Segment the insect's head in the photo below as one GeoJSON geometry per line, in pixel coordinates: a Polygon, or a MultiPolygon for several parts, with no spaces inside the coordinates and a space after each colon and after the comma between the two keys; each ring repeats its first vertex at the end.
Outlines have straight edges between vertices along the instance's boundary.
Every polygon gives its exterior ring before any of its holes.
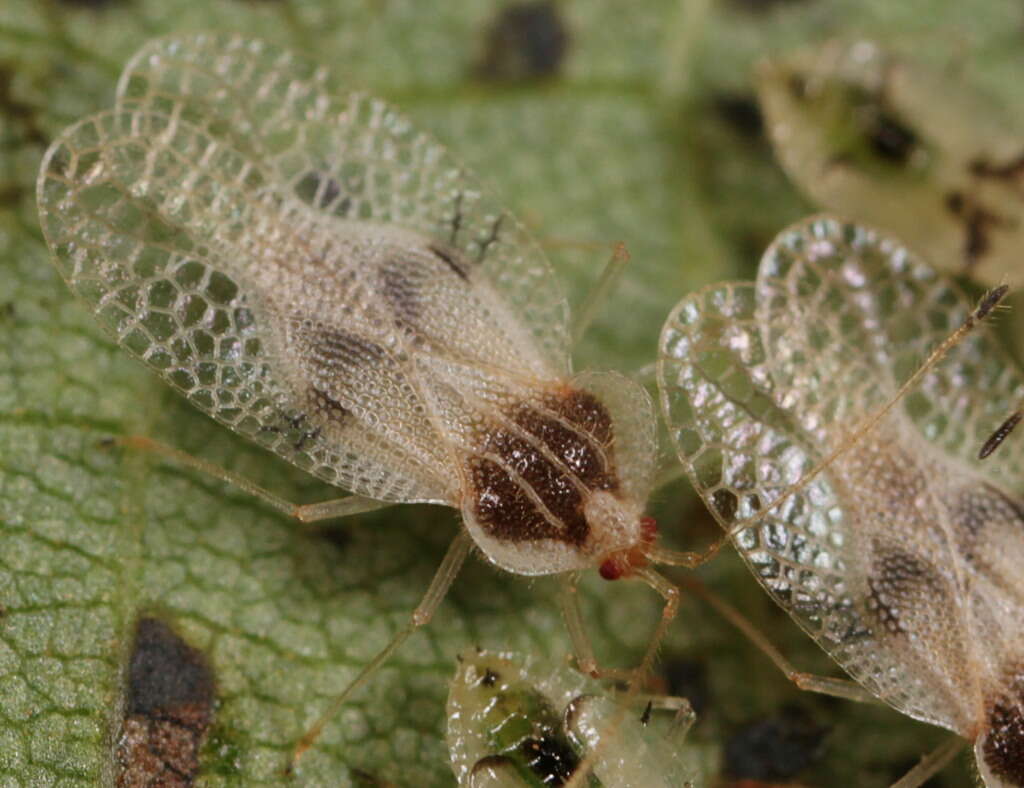
{"type": "Polygon", "coordinates": [[[599,572],[602,578],[609,580],[614,580],[630,576],[636,569],[646,566],[649,561],[646,549],[657,541],[658,527],[653,517],[641,517],[639,523],[639,539],[636,544],[628,548],[616,551],[604,558],[599,566],[599,572]]]}

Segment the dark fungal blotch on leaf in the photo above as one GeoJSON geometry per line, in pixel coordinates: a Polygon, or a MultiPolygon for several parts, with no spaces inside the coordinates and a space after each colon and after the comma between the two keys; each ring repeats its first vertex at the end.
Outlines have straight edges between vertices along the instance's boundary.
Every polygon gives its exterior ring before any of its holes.
{"type": "Polygon", "coordinates": [[[111,6],[118,4],[125,4],[129,0],[59,0],[60,5],[71,8],[76,8],[94,10],[103,10],[111,6]]]}
{"type": "Polygon", "coordinates": [[[533,2],[520,2],[507,5],[496,14],[484,31],[483,52],[474,69],[477,76],[487,81],[514,82],[555,76],[559,72],[567,52],[570,36],[564,20],[556,4],[548,0],[533,2]]]}
{"type": "Polygon", "coordinates": [[[810,0],[729,0],[729,5],[741,11],[753,14],[759,14],[768,13],[779,7],[804,4],[810,0]]]}
{"type": "Polygon", "coordinates": [[[815,722],[808,713],[798,708],[785,708],[778,714],[746,725],[735,732],[725,743],[723,772],[732,779],[765,781],[790,780],[816,761],[823,753],[823,741],[828,730],[815,722]]]}
{"type": "Polygon", "coordinates": [[[745,138],[752,139],[762,138],[764,133],[764,121],[762,113],[756,99],[753,95],[740,93],[721,93],[711,98],[711,106],[717,116],[732,129],[745,138]]]}
{"type": "Polygon", "coordinates": [[[120,788],[131,788],[155,785],[181,787],[193,785],[200,770],[199,752],[212,723],[215,692],[212,672],[204,656],[185,642],[170,626],[156,618],[143,617],[138,620],[128,666],[124,717],[115,747],[116,785],[120,788]]]}

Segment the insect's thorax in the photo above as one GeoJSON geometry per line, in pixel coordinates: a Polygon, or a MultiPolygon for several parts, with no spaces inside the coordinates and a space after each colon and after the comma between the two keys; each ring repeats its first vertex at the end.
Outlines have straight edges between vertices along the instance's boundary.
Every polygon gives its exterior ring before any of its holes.
{"type": "Polygon", "coordinates": [[[480,446],[464,455],[465,490],[462,509],[469,531],[491,561],[508,570],[523,574],[546,574],[595,566],[606,556],[640,544],[644,537],[641,519],[643,502],[634,501],[624,489],[615,457],[616,426],[607,408],[592,393],[566,386],[531,399],[510,404],[501,414],[501,419],[482,433],[480,446]]]}
{"type": "Polygon", "coordinates": [[[1008,775],[1016,767],[1016,786],[1024,779],[1024,640],[1020,612],[1024,605],[1024,586],[1019,568],[1024,564],[1024,504],[962,462],[953,459],[919,437],[902,418],[892,418],[838,460],[829,473],[840,494],[849,527],[845,535],[855,543],[848,553],[861,563],[859,571],[850,573],[851,582],[862,586],[855,595],[864,600],[861,613],[877,649],[892,651],[892,663],[903,665],[912,687],[905,680],[896,697],[884,697],[911,715],[944,725],[972,740],[989,728],[1000,731],[993,753],[1008,775]]]}

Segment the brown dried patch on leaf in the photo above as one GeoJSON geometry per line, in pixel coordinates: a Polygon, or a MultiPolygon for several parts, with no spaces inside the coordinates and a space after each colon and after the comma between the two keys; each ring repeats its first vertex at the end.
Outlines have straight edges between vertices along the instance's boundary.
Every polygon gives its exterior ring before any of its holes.
{"type": "Polygon", "coordinates": [[[175,788],[193,785],[200,768],[199,751],[213,720],[214,689],[212,673],[202,654],[184,642],[167,624],[154,618],[145,617],[138,620],[129,667],[125,716],[116,746],[117,788],[138,788],[153,786],[175,788]]]}

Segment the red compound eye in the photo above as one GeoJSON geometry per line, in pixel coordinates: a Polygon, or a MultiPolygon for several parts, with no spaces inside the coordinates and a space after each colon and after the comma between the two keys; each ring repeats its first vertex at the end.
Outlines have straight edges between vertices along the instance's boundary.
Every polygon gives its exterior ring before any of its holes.
{"type": "Polygon", "coordinates": [[[606,580],[615,580],[621,578],[625,572],[626,567],[620,557],[616,556],[607,559],[600,564],[599,573],[602,578],[606,580]]]}

